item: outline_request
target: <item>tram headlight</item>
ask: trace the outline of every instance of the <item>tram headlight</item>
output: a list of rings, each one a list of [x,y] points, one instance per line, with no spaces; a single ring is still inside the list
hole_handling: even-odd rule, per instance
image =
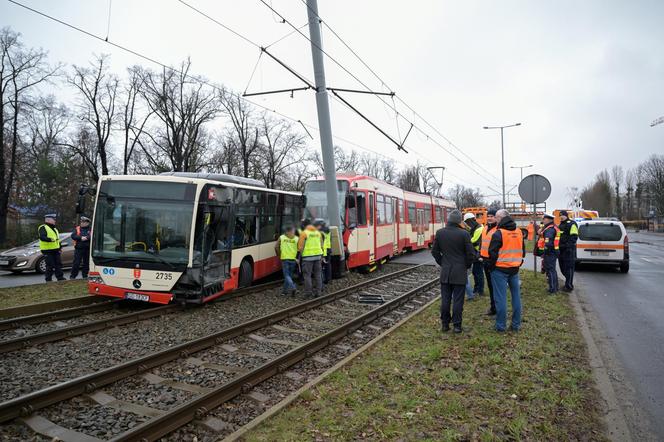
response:
[[[104,282],[101,276],[89,276],[88,278],[88,282],[90,283],[97,284],[104,284]]]

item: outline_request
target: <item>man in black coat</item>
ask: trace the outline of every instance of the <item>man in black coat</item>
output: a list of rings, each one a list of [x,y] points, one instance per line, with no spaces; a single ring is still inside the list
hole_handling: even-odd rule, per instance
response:
[[[462,333],[462,318],[465,288],[467,281],[467,271],[471,266],[475,258],[476,252],[472,246],[469,233],[461,226],[462,216],[458,210],[454,210],[448,215],[447,226],[437,231],[432,249],[432,255],[441,268],[441,315],[442,331],[447,332],[450,328],[450,319],[453,324],[455,333]],[[451,317],[450,315],[450,304],[453,304]]]

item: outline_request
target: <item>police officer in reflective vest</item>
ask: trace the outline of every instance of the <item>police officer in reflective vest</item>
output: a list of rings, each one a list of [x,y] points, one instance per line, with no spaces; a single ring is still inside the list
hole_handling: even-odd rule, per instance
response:
[[[320,231],[312,224],[310,220],[306,220],[302,223],[307,226],[301,233],[298,243],[298,249],[301,259],[305,290],[305,297],[316,297],[320,296],[322,289],[322,264],[324,240]]]
[[[87,278],[89,269],[90,241],[90,219],[85,216],[81,216],[80,221],[80,225],[75,227],[71,235],[71,239],[75,242],[75,252],[70,275],[70,279],[74,279],[77,277],[80,269],[83,278]]]
[[[525,245],[521,231],[505,209],[497,210],[495,218],[497,222],[497,228],[492,236],[489,247],[489,265],[493,286],[496,309],[496,318],[495,327],[497,332],[504,332],[506,328],[507,292],[508,285],[511,293],[512,308],[511,331],[520,331],[521,321],[521,305],[519,271],[525,256]]]
[[[555,224],[553,215],[545,214],[543,217],[544,226],[537,243],[538,255],[542,256],[544,269],[547,277],[548,287],[548,293],[555,294],[558,290],[558,278],[556,269],[556,265],[559,255],[560,231]]]
[[[295,235],[295,226],[286,226],[285,233],[281,235],[278,240],[275,247],[276,253],[281,262],[284,280],[284,284],[282,290],[282,295],[286,295],[290,293],[292,295],[296,295],[296,286],[293,280],[293,276],[297,273],[298,238]]]
[[[496,223],[495,219],[496,209],[489,209],[487,213],[487,224],[482,229],[481,235],[480,256],[483,266],[490,297],[490,307],[485,314],[491,316],[496,314],[496,309],[494,297],[493,287],[491,279],[491,272],[489,268],[489,247],[492,236],[496,229]]]
[[[46,266],[45,279],[48,282],[52,281],[53,274],[59,280],[65,280],[62,269],[61,255],[61,248],[58,229],[55,227],[57,214],[47,214],[45,217],[45,223],[38,227],[38,231],[40,251],[44,256]]]
[[[578,237],[578,226],[576,222],[569,219],[567,210],[560,211],[561,222],[559,228],[561,233],[560,240],[560,253],[559,262],[561,270],[565,278],[565,285],[563,290],[568,292],[574,289],[573,281],[574,275],[576,255],[576,245]]]

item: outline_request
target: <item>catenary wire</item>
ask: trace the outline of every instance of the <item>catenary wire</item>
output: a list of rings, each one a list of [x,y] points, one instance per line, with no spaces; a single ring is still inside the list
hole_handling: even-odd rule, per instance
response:
[[[388,102],[378,95],[375,95],[383,104],[391,109],[400,117],[409,123],[413,124],[414,129],[419,131],[426,136],[435,144],[446,152],[460,163],[488,182],[495,186],[499,184],[489,179],[471,166],[466,163],[449,149],[429,135],[421,128],[407,118]],[[348,69],[335,58],[318,45],[314,44],[308,36],[299,30],[296,30],[299,34],[317,48],[331,60],[335,64],[354,79],[367,90],[371,92],[371,88]],[[273,13],[278,15],[281,19],[295,30],[296,26],[265,0],[258,0],[264,5]],[[489,171],[484,171],[489,175],[493,176]],[[448,144],[453,145],[446,137]],[[317,15],[318,19],[322,22],[322,19]],[[457,150],[459,149],[454,145]]]
[[[442,134],[440,130],[434,126],[419,113],[417,112],[406,102],[401,97],[397,96],[396,99],[398,100],[413,113],[414,117],[418,118],[434,131],[452,146],[474,164],[497,180],[498,178],[478,163],[470,156],[457,146],[443,134]],[[386,88],[392,92],[392,89],[368,64],[323,18],[315,11],[312,10],[322,24],[341,42],[380,83]],[[310,11],[311,9],[305,0],[300,0]]]

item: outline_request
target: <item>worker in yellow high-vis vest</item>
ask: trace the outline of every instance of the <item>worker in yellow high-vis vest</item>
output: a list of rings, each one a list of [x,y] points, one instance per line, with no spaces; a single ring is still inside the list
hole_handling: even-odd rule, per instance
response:
[[[278,239],[275,247],[276,255],[280,258],[284,280],[284,284],[282,290],[282,295],[296,295],[296,286],[293,280],[293,276],[296,274],[297,266],[298,244],[298,237],[295,236],[295,227],[290,225],[285,228],[285,232]]]
[[[60,258],[61,249],[59,233],[56,227],[56,223],[57,215],[53,213],[45,214],[45,223],[39,226],[38,230],[40,251],[44,256],[46,266],[45,279],[48,282],[52,281],[53,274],[60,281],[65,279],[63,275],[61,257]]]
[[[304,229],[301,233],[298,243],[298,251],[301,258],[305,290],[305,297],[316,297],[320,296],[322,289],[322,264],[324,241],[323,235],[308,219],[303,221]],[[312,278],[314,283],[312,285]]]
[[[314,226],[320,231],[323,236],[323,250],[322,271],[322,275],[323,287],[332,279],[331,252],[331,243],[330,230],[323,219],[318,219],[314,221]]]

